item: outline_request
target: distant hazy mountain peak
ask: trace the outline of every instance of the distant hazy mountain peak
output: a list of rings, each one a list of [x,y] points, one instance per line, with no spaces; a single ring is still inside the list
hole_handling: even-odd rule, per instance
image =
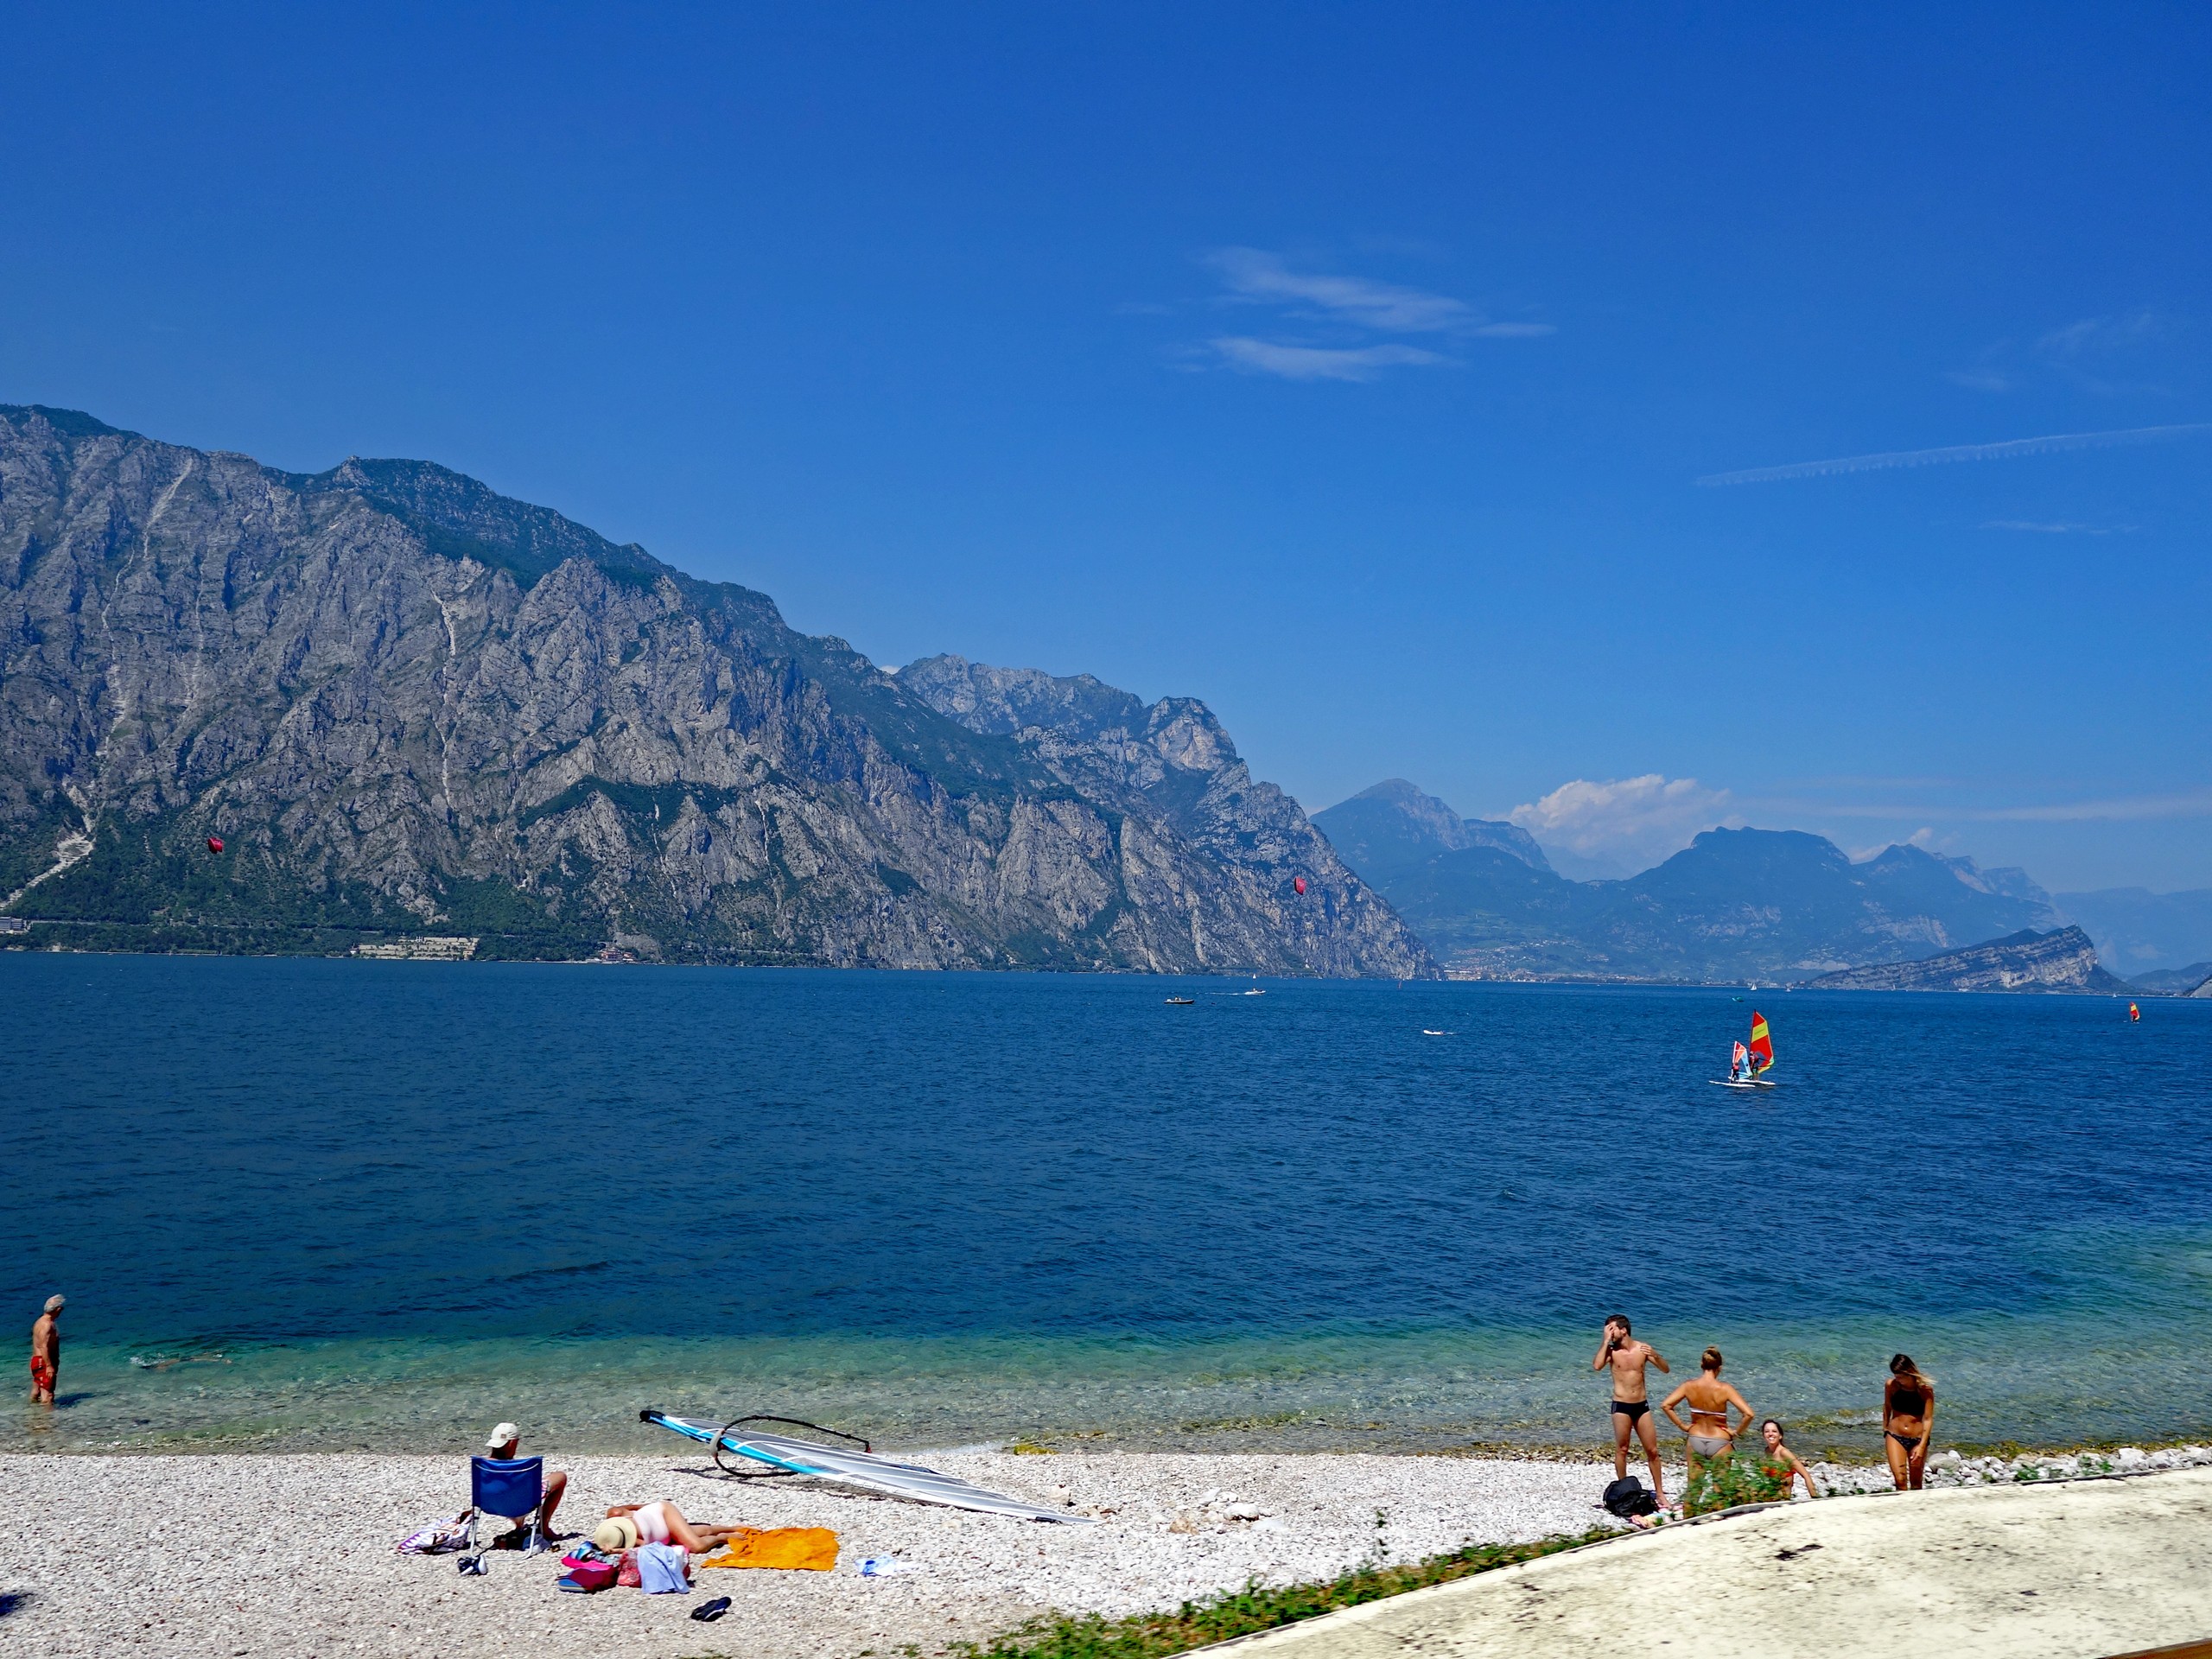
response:
[[[1527,831],[1508,822],[1463,819],[1451,806],[1402,779],[1391,778],[1313,817],[1350,863],[1371,882],[1387,881],[1440,855],[1478,848],[1493,848],[1548,874],[1552,868],[1541,848]]]
[[[1413,821],[1434,839],[1440,849],[1456,850],[1475,843],[1470,837],[1465,821],[1451,806],[1403,779],[1389,779],[1351,797],[1354,802],[1373,802],[1385,804]]]

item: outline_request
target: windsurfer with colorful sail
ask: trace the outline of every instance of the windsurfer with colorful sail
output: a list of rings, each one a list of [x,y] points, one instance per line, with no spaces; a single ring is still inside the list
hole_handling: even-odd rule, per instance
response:
[[[1773,1044],[1770,1028],[1763,1015],[1754,1009],[1748,1043],[1739,1039],[1732,1045],[1729,1078],[1714,1082],[1734,1088],[1774,1087],[1773,1082],[1762,1075],[1775,1065]]]

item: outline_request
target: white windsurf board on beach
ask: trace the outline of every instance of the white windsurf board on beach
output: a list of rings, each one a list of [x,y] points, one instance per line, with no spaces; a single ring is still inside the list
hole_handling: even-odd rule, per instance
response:
[[[719,1447],[787,1473],[810,1476],[906,1497],[1016,1518],[1090,1524],[1093,1517],[1033,1505],[925,1467],[872,1454],[825,1446],[815,1442],[771,1433],[738,1433],[686,1421],[657,1410],[640,1413],[641,1419],[708,1446]]]

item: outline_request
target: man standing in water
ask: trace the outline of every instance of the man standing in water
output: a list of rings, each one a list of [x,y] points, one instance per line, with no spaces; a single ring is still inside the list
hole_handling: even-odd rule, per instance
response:
[[[1666,1503],[1656,1427],[1650,1414],[1646,1382],[1646,1367],[1656,1365],[1663,1374],[1670,1371],[1666,1361],[1649,1344],[1633,1338],[1629,1318],[1616,1314],[1605,1321],[1601,1345],[1593,1362],[1592,1370],[1612,1370],[1611,1418],[1617,1478],[1625,1478],[1630,1432],[1639,1433],[1648,1461],[1655,1500],[1662,1510]]]
[[[32,1326],[29,1365],[32,1381],[31,1402],[35,1404],[53,1404],[61,1348],[57,1319],[65,1305],[65,1297],[56,1294],[47,1300],[42,1314]]]

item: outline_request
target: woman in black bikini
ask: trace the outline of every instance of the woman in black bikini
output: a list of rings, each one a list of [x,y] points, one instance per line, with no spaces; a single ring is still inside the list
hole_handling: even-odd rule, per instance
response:
[[[1897,1354],[1890,1363],[1891,1376],[1885,1385],[1884,1405],[1885,1452],[1897,1490],[1923,1490],[1924,1483],[1924,1469],[1935,1413],[1933,1382],[1920,1372],[1908,1355]]]

